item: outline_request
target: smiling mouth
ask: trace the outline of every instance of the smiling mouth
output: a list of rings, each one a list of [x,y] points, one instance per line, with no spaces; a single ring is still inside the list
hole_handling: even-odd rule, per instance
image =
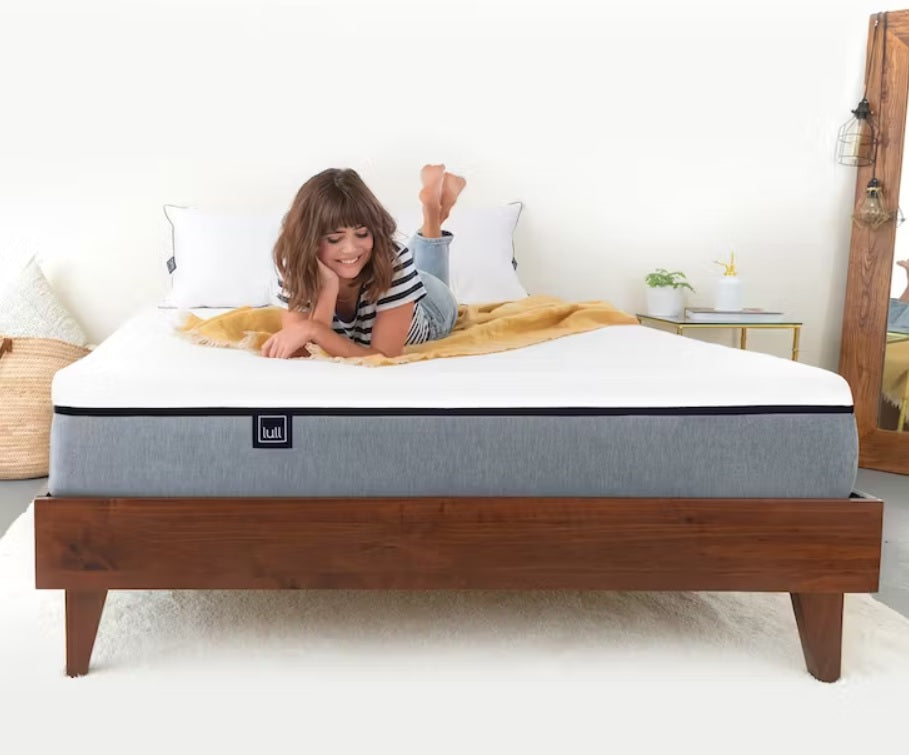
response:
[[[362,255],[353,258],[347,259],[341,259],[337,260],[340,264],[345,265],[353,265],[357,263],[362,257]]]

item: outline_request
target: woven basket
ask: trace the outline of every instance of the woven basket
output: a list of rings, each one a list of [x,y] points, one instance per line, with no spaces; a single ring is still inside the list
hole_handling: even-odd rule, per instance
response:
[[[52,411],[50,387],[53,376],[57,371],[89,353],[89,350],[59,340],[40,338],[9,338],[0,336],[0,479],[18,479],[47,476],[49,466],[49,440]]]

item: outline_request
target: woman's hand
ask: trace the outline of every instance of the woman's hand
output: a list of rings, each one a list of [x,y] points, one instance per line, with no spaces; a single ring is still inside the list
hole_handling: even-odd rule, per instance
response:
[[[321,286],[326,287],[339,285],[340,281],[339,276],[326,265],[321,260],[317,258],[317,262],[319,270]]]
[[[301,321],[286,326],[266,340],[261,349],[261,355],[270,358],[290,358],[296,356],[310,356],[305,349],[305,344],[316,342],[319,324],[313,321]]]

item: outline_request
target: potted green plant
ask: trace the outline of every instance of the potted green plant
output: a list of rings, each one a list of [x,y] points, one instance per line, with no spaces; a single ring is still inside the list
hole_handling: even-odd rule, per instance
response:
[[[693,288],[687,281],[685,274],[679,271],[671,272],[665,269],[659,268],[657,270],[646,275],[644,279],[647,285],[646,294],[646,303],[647,313],[654,316],[673,317],[681,315],[684,307],[684,288],[694,292]]]

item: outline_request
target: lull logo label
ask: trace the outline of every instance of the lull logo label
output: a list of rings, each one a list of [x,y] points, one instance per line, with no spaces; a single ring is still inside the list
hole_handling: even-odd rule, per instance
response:
[[[253,416],[253,448],[292,448],[292,416],[280,414],[258,414]]]

